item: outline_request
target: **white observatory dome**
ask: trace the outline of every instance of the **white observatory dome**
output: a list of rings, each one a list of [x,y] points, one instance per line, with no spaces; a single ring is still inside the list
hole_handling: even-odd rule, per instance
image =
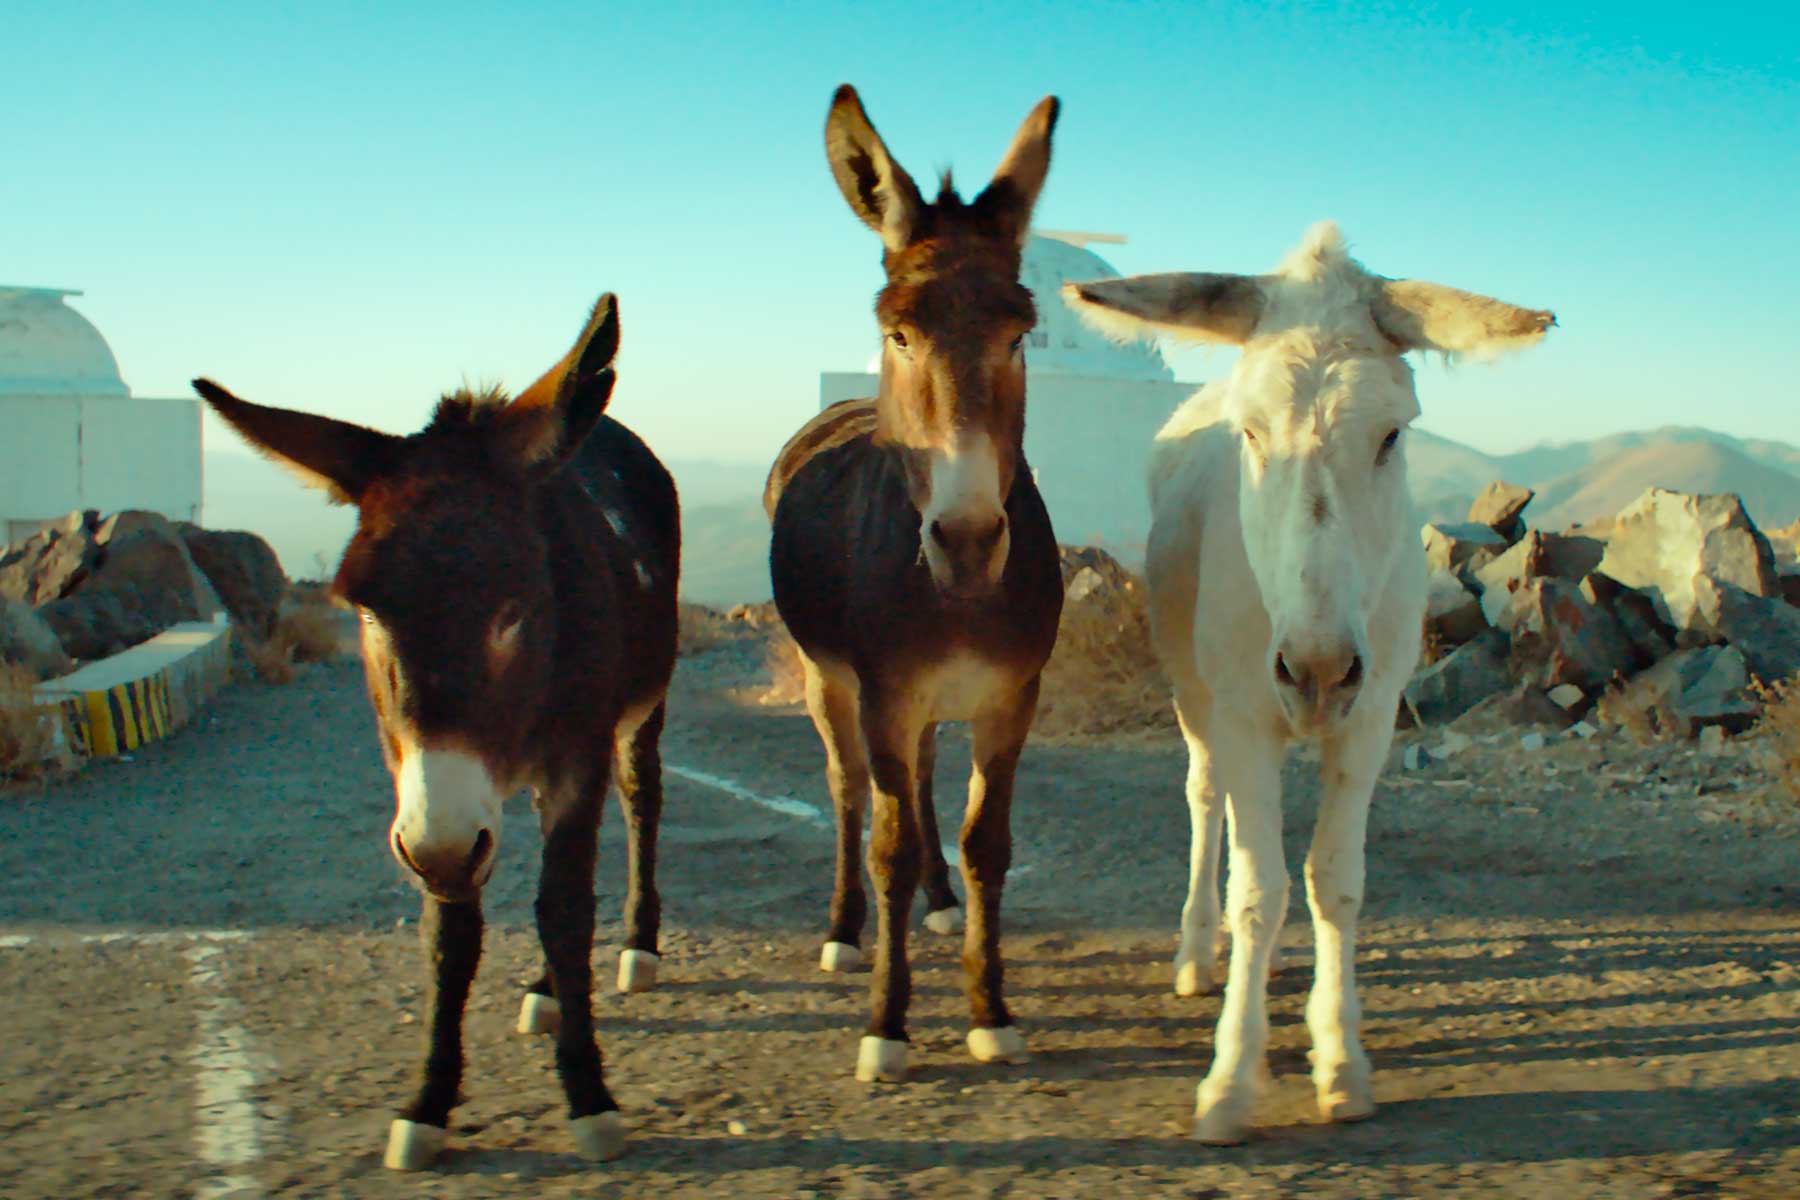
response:
[[[1040,321],[1027,338],[1026,359],[1030,373],[1136,380],[1173,381],[1173,374],[1154,345],[1147,343],[1116,344],[1086,325],[1065,304],[1060,293],[1064,283],[1117,278],[1120,274],[1095,253],[1055,235],[1033,233],[1024,249],[1021,280],[1033,294]]]
[[[62,303],[65,297],[82,293],[65,289],[0,286],[0,395],[90,395],[127,396],[131,393],[118,372],[117,362],[103,336],[83,315]]]

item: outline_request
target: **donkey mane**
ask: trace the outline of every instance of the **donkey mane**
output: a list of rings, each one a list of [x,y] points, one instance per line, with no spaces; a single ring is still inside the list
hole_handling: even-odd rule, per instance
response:
[[[512,398],[502,386],[497,384],[485,384],[478,387],[463,386],[440,397],[425,432],[461,428],[484,428],[490,426],[497,415],[505,410]]]

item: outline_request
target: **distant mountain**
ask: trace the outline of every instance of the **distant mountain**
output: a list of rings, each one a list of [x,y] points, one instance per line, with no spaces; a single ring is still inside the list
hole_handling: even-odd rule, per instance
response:
[[[1719,441],[1701,440],[1675,443],[1646,443],[1597,460],[1578,470],[1536,485],[1539,494],[1525,513],[1531,524],[1553,530],[1614,515],[1651,487],[1694,493],[1737,493],[1754,522],[1764,529],[1785,525],[1800,515],[1800,476],[1770,467]]]

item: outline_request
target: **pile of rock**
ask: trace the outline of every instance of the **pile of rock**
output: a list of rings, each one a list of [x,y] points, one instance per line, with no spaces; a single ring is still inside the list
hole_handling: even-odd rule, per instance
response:
[[[234,624],[259,640],[272,633],[288,582],[271,547],[253,533],[209,531],[143,511],[124,511],[104,517],[92,510],[75,512],[0,552],[0,661],[20,662],[41,679],[65,673],[75,660],[89,660],[117,653],[183,621],[210,620],[217,611],[228,612]]]
[[[1784,680],[1800,672],[1800,524],[1767,537],[1753,525],[1736,495],[1689,495],[1652,488],[1613,519],[1555,534],[1526,529],[1522,514],[1533,492],[1497,482],[1475,500],[1465,524],[1428,524],[1422,532],[1431,573],[1426,628],[1429,663],[1406,690],[1409,714],[1428,724],[1442,724],[1475,712],[1527,723],[1571,724],[1605,699],[1597,718],[1623,724],[1644,721],[1664,731],[1691,732],[1715,725],[1735,732],[1754,721],[1758,710],[1752,682]]]

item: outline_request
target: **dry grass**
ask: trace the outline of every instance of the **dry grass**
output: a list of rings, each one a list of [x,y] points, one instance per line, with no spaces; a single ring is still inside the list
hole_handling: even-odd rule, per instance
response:
[[[1648,746],[1664,740],[1684,740],[1694,735],[1692,723],[1678,713],[1672,704],[1665,685],[1653,679],[1642,677],[1608,685],[1596,703],[1593,715],[1601,729],[1621,729],[1641,745]]]
[[[55,724],[59,719],[55,712],[39,708],[34,699],[35,676],[21,665],[0,662],[0,781],[28,780],[49,773],[62,765],[65,756],[58,743]]]
[[[1129,576],[1116,587],[1099,587],[1079,599],[1065,602],[1056,648],[1044,673],[1034,734],[1046,738],[1082,738],[1176,728],[1169,693],[1151,644],[1146,587],[1141,580]]]
[[[768,640],[765,650],[765,666],[769,683],[754,696],[756,702],[763,705],[778,706],[803,703],[806,695],[804,668],[798,645],[782,624],[768,628]]]
[[[315,588],[295,588],[278,617],[274,630],[266,640],[242,637],[243,647],[257,679],[267,684],[285,684],[294,680],[297,664],[326,661],[347,652],[344,612],[329,600],[323,590]]]
[[[1794,799],[1800,800],[1800,675],[1783,682],[1771,685],[1759,683],[1753,685],[1753,690],[1763,705],[1763,712],[1757,730],[1769,739],[1776,774]]]

